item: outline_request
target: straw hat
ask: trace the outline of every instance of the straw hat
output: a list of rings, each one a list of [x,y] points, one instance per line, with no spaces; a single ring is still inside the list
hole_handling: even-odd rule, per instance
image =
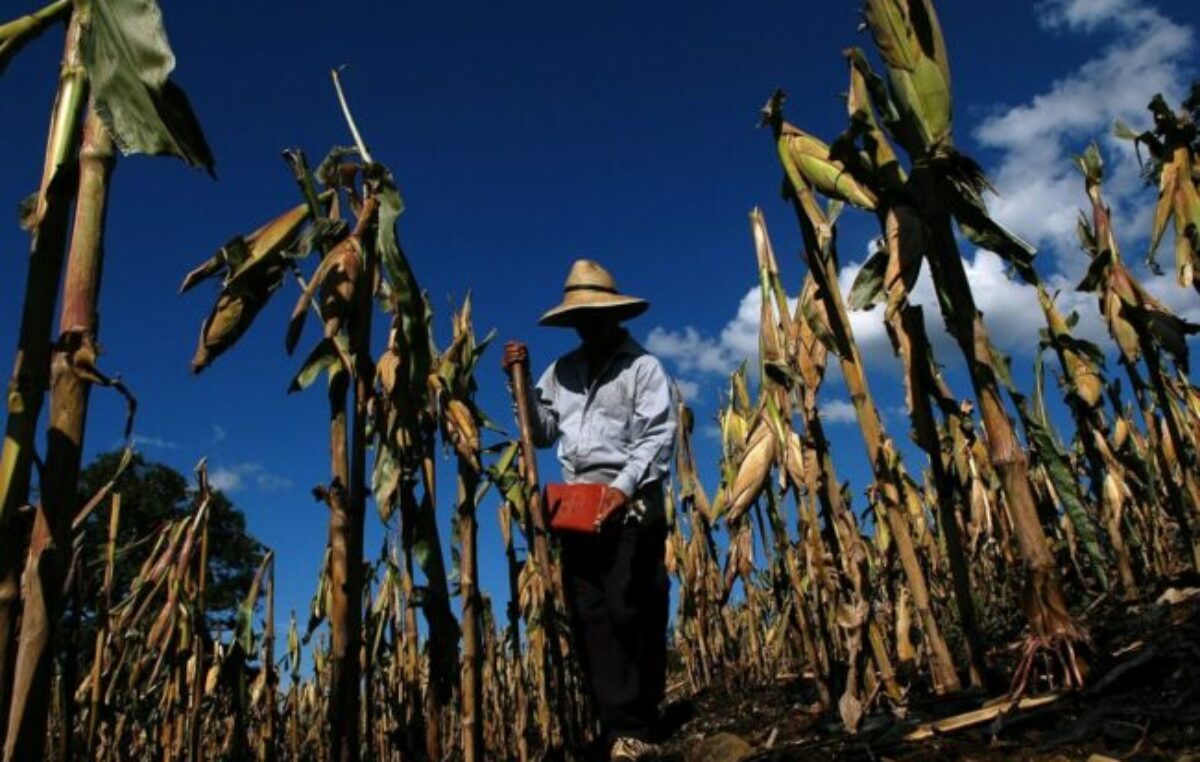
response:
[[[561,303],[545,313],[538,322],[544,326],[567,327],[573,325],[575,320],[583,314],[611,313],[619,320],[630,319],[644,312],[650,304],[644,299],[620,294],[610,273],[593,260],[580,259],[571,266],[564,288],[564,297]]]

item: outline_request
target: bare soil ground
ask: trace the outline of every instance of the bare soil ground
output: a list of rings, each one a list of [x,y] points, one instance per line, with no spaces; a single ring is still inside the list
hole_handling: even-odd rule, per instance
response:
[[[1082,618],[1092,638],[1088,687],[1034,709],[1009,711],[972,726],[914,741],[904,737],[923,724],[956,716],[998,702],[978,693],[943,697],[912,695],[903,713],[882,708],[866,718],[858,734],[846,735],[836,717],[818,715],[811,685],[795,679],[772,686],[713,690],[672,702],[667,711],[671,733],[664,758],[684,762],[732,762],[736,760],[1033,760],[1200,760],[1200,589],[1189,579],[1154,593],[1153,597],[1136,604],[1106,599],[1096,602]],[[1015,665],[1017,648],[1005,650],[1004,666]],[[1048,688],[1043,682],[1027,695]]]

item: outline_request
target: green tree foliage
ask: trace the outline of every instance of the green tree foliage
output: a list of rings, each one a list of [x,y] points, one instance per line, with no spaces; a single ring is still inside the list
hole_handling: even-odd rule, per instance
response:
[[[121,526],[115,570],[115,590],[126,590],[152,548],[145,540],[166,520],[178,518],[188,512],[195,500],[195,492],[185,476],[166,464],[148,461],[139,453],[117,480],[113,491],[121,494]],[[228,630],[233,626],[235,613],[252,581],[265,548],[247,532],[244,514],[222,493],[214,490],[210,502],[208,587],[206,593],[210,626]],[[80,480],[80,506],[86,503],[116,472],[122,454],[119,450],[101,454],[83,470]],[[107,526],[107,504],[101,504],[85,522],[83,548],[104,548]],[[89,609],[102,582],[101,557],[85,558],[83,605]]]

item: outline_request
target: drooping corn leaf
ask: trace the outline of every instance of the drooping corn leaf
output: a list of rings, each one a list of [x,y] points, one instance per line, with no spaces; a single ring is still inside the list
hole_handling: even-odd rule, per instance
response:
[[[878,246],[863,265],[856,276],[848,296],[847,306],[852,310],[868,310],[885,300],[885,277],[888,261],[888,251],[884,246]]]
[[[174,155],[191,165],[213,171],[214,159],[185,93],[168,77],[176,64],[164,29],[161,11],[156,0],[105,0],[88,4],[91,18],[81,42],[82,58],[90,79],[93,103],[115,143],[125,154]]]
[[[983,193],[989,190],[995,192],[980,166],[972,159],[955,151],[948,161],[946,175],[950,210],[961,231],[975,245],[997,254],[1015,268],[1026,282],[1036,282],[1037,278],[1033,271],[1032,262],[1036,251],[1034,247],[993,219],[988,213]]]
[[[253,617],[264,576],[273,558],[273,551],[268,551],[264,557],[253,579],[249,590],[246,596],[237,609],[235,623],[235,641],[242,649],[245,655],[253,654],[254,646]]]
[[[288,394],[306,389],[316,380],[323,371],[337,367],[340,357],[337,347],[332,339],[327,337],[321,340],[310,353],[288,387]]]
[[[1086,293],[1094,293],[1098,291],[1107,278],[1107,271],[1113,260],[1112,250],[1105,249],[1097,254],[1090,264],[1084,277],[1076,287],[1078,291]]]

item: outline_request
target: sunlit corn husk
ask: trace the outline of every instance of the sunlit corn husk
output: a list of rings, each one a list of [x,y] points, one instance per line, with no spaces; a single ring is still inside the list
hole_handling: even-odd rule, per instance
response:
[[[777,317],[768,293],[763,293],[760,310],[760,327],[759,336],[760,358],[765,368],[769,369],[773,366],[782,366],[785,361],[784,345],[782,339]]]
[[[217,301],[203,325],[198,348],[192,361],[193,372],[199,372],[240,338],[280,284],[284,270],[286,250],[294,244],[311,218],[308,204],[301,204],[270,222],[250,235],[233,239],[216,254],[186,276],[180,290],[187,291],[200,282],[223,271],[226,277]]]
[[[744,416],[749,415],[751,410],[751,399],[746,377],[746,369],[743,365],[730,376],[730,403],[734,409]]]
[[[900,662],[913,662],[916,658],[917,654],[911,638],[912,618],[909,590],[905,587],[901,587],[895,606],[896,610],[896,639],[897,657]]]
[[[781,136],[781,152],[786,150],[787,158],[813,188],[826,197],[839,200],[867,210],[873,210],[879,201],[871,190],[857,181],[846,169],[842,162],[830,158],[830,148],[825,143],[785,122]]]
[[[230,293],[221,293],[212,311],[202,326],[199,343],[191,364],[193,372],[198,373],[210,364],[213,360],[236,342],[249,326],[257,314],[265,304],[265,299],[256,295],[237,296]]]
[[[1087,273],[1077,288],[1082,291],[1099,293],[1101,311],[1112,335],[1127,362],[1135,362],[1140,358],[1143,340],[1151,342],[1171,355],[1186,367],[1188,355],[1187,337],[1200,331],[1200,327],[1178,317],[1147,292],[1123,264],[1112,227],[1110,213],[1101,196],[1100,188],[1104,175],[1104,165],[1098,149],[1094,143],[1075,162],[1084,174],[1087,192],[1092,205],[1092,220],[1081,219],[1079,227],[1080,239],[1093,258]]]
[[[385,394],[391,396],[396,386],[397,374],[400,364],[400,354],[393,348],[389,347],[380,356],[376,363],[376,377]]]
[[[968,530],[972,540],[973,547],[980,536],[984,534],[990,523],[990,512],[988,504],[987,490],[980,479],[973,479],[971,483],[969,503],[970,509],[970,518],[968,526]]]
[[[857,47],[843,51],[850,65],[850,83],[847,98],[847,109],[853,128],[864,132],[861,139],[868,164],[875,173],[877,180],[890,190],[898,190],[907,178],[886,134],[880,127],[876,115],[876,108],[890,107],[890,99],[886,103],[876,104],[872,96],[873,89],[885,96],[884,84],[872,70],[863,51]]]
[[[480,437],[474,414],[469,405],[458,399],[451,399],[446,405],[443,418],[446,433],[459,455],[477,468],[479,464],[478,459],[480,444]]]
[[[1115,419],[1112,438],[1114,450],[1121,450],[1129,438],[1130,428],[1128,423],[1124,416],[1120,416]]]
[[[1160,430],[1159,439],[1159,443],[1167,462],[1178,465],[1179,461],[1178,456],[1167,420],[1163,417],[1158,419],[1158,425]]]
[[[1155,122],[1153,134],[1139,135],[1118,121],[1116,132],[1119,137],[1131,138],[1145,143],[1160,162],[1158,197],[1154,215],[1147,259],[1153,263],[1168,222],[1173,220],[1175,237],[1175,269],[1179,286],[1200,290],[1200,274],[1197,270],[1197,260],[1200,256],[1200,194],[1196,186],[1196,158],[1193,154],[1194,126],[1187,112],[1174,113],[1160,94],[1156,95],[1148,105]]]
[[[798,302],[798,313],[806,324],[808,329],[827,351],[836,351],[837,343],[833,334],[832,323],[828,314],[824,300],[819,297],[817,283],[810,273],[806,278],[801,290]],[[825,358],[821,355],[819,363],[823,366]],[[817,361],[817,356],[814,352],[812,359]],[[801,333],[803,342],[804,332],[802,328]]]
[[[887,297],[885,319],[890,319],[897,309],[902,306],[917,281],[928,243],[924,222],[913,208],[906,205],[898,205],[889,208],[886,216],[885,229],[888,257],[884,280]]]
[[[944,41],[936,14],[929,0],[866,0],[865,19],[887,68],[888,80],[900,121],[897,137],[914,156],[925,156],[935,147],[949,145],[951,137],[952,106],[950,76]]]
[[[346,239],[326,256],[331,260],[331,266],[324,272],[319,284],[320,292],[319,298],[320,314],[325,324],[325,336],[331,337],[337,334],[344,326],[348,326],[357,307],[355,296],[363,274],[363,255],[361,242],[353,236]]]
[[[665,545],[665,552],[664,563],[666,571],[673,576],[679,572],[679,564],[681,555],[679,547],[681,540],[677,533],[671,532]]]
[[[1177,282],[1180,286],[1194,288],[1200,291],[1200,268],[1197,263],[1200,258],[1200,196],[1190,170],[1191,156],[1187,149],[1181,150],[1187,162],[1177,178],[1173,201],[1173,212],[1175,227],[1175,262]]]
[[[734,582],[738,576],[746,576],[753,572],[755,563],[753,535],[749,521],[736,523],[736,528],[731,530],[734,534],[730,539],[728,557],[726,562],[725,581],[725,596],[728,594]]]
[[[776,439],[770,427],[761,420],[750,435],[750,440],[738,469],[736,478],[730,491],[730,503],[727,513],[727,521],[735,521],[740,518],[761,493],[766,485],[770,470],[776,456],[777,444]]]
[[[824,321],[825,313],[816,296],[816,284],[810,273],[805,278],[793,317],[793,323],[797,337],[795,361],[805,385],[814,398],[824,377],[829,345],[821,337],[820,330],[828,334],[829,330],[826,322],[815,328],[810,321],[816,319]]]
[[[1078,353],[1067,349],[1064,353],[1065,360],[1071,367],[1073,393],[1090,408],[1096,408],[1102,400],[1103,388],[1103,381],[1094,365]]]
[[[724,449],[726,453],[736,453],[745,445],[749,430],[749,424],[744,416],[728,405],[722,412],[719,421]]]
[[[1102,313],[1108,325],[1110,334],[1116,342],[1120,350],[1127,360],[1135,362],[1140,358],[1141,350],[1138,333],[1130,321],[1125,318],[1123,301],[1115,291],[1110,291],[1102,296]]]
[[[204,696],[209,697],[214,696],[217,690],[220,674],[221,665],[214,662],[206,672],[204,687]]]
[[[363,272],[363,256],[361,239],[355,235],[350,235],[338,242],[325,256],[312,275],[293,309],[285,338],[285,347],[288,353],[294,352],[313,301],[319,295],[318,305],[320,315],[324,323],[324,336],[334,338],[344,326],[348,326],[350,318],[356,308],[354,296]]]
[[[1038,296],[1046,318],[1050,335],[1061,355],[1071,386],[1071,391],[1090,408],[1094,408],[1100,403],[1103,393],[1103,381],[1095,364],[1073,347],[1073,339],[1070,328],[1044,287],[1038,285]]]
[[[806,484],[805,473],[805,451],[799,435],[794,431],[788,433],[788,442],[785,460],[785,466],[788,477],[794,485],[798,488]]]
[[[304,203],[293,208],[267,223],[252,233],[236,238],[199,266],[188,273],[180,287],[180,293],[186,292],[202,281],[222,271],[226,272],[226,284],[252,277],[258,272],[276,268],[281,264],[282,254],[296,241],[304,227],[312,218],[308,204]],[[324,203],[333,197],[333,192],[328,190],[319,199]]]
[[[1116,473],[1110,471],[1105,476],[1103,483],[1102,494],[1106,510],[1113,524],[1119,527],[1123,512],[1126,491],[1123,487],[1121,481]]]

